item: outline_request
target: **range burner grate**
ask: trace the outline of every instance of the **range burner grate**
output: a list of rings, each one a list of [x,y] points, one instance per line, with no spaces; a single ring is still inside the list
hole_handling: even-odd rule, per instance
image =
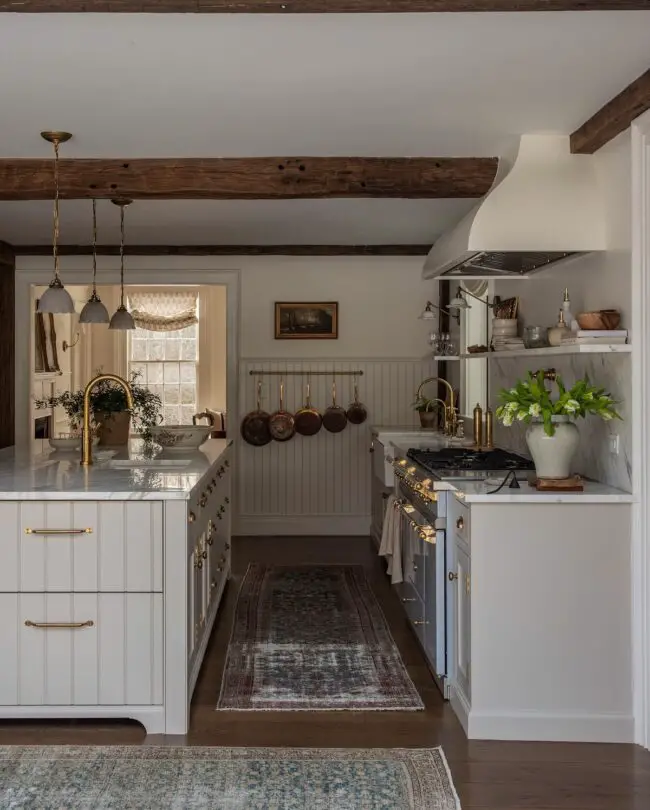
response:
[[[444,448],[436,451],[412,449],[408,451],[407,456],[428,471],[441,470],[499,471],[518,470],[534,470],[534,463],[520,455],[499,449],[483,450],[470,450],[463,448]]]

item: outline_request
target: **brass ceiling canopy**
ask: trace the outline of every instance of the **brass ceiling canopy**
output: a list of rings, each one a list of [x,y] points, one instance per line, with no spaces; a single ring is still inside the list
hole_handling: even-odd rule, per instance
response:
[[[68,132],[62,131],[43,131],[40,133],[42,138],[51,143],[64,143],[68,141],[72,138],[72,134]]]

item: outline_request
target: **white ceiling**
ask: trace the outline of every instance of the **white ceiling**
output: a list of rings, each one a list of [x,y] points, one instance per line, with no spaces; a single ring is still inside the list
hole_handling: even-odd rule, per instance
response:
[[[59,128],[72,131],[75,139],[61,148],[63,157],[181,157],[293,155],[497,155],[520,133],[547,131],[570,132],[650,65],[650,12],[581,12],[577,13],[338,15],[193,15],[3,14],[0,29],[0,157],[49,157],[51,148],[39,138],[40,129]],[[134,241],[169,242],[174,234],[174,242],[251,242],[432,241],[443,219],[466,211],[466,202],[340,201],[191,203],[142,202],[129,213]],[[1,203],[0,238],[14,243],[48,241],[50,225],[42,203]],[[87,229],[86,207],[65,202],[66,242]]]

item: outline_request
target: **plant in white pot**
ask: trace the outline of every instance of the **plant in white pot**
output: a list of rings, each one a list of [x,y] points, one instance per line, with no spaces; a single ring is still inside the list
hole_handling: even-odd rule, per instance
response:
[[[504,426],[510,426],[516,421],[527,423],[526,440],[535,466],[537,477],[543,479],[555,479],[568,478],[571,474],[571,462],[579,443],[579,435],[574,419],[595,415],[607,421],[621,418],[615,407],[618,403],[604,389],[592,385],[587,377],[577,381],[567,390],[559,376],[553,375],[557,392],[550,392],[545,386],[546,374],[542,370],[534,374],[528,371],[528,378],[517,382],[513,388],[501,390],[499,395],[501,403],[495,414]]]

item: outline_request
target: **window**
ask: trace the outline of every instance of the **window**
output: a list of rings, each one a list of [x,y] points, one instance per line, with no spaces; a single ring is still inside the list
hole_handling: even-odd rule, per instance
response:
[[[128,357],[128,372],[140,372],[140,382],[160,396],[163,404],[163,424],[191,424],[193,415],[197,413],[197,385],[199,353],[198,326],[198,305],[196,295],[191,299],[193,307],[190,315],[187,293],[147,293],[142,295],[129,295],[129,303],[136,322],[136,330],[129,334]],[[174,329],[169,327],[190,320],[189,325]],[[146,324],[155,328],[144,328],[139,324]]]

